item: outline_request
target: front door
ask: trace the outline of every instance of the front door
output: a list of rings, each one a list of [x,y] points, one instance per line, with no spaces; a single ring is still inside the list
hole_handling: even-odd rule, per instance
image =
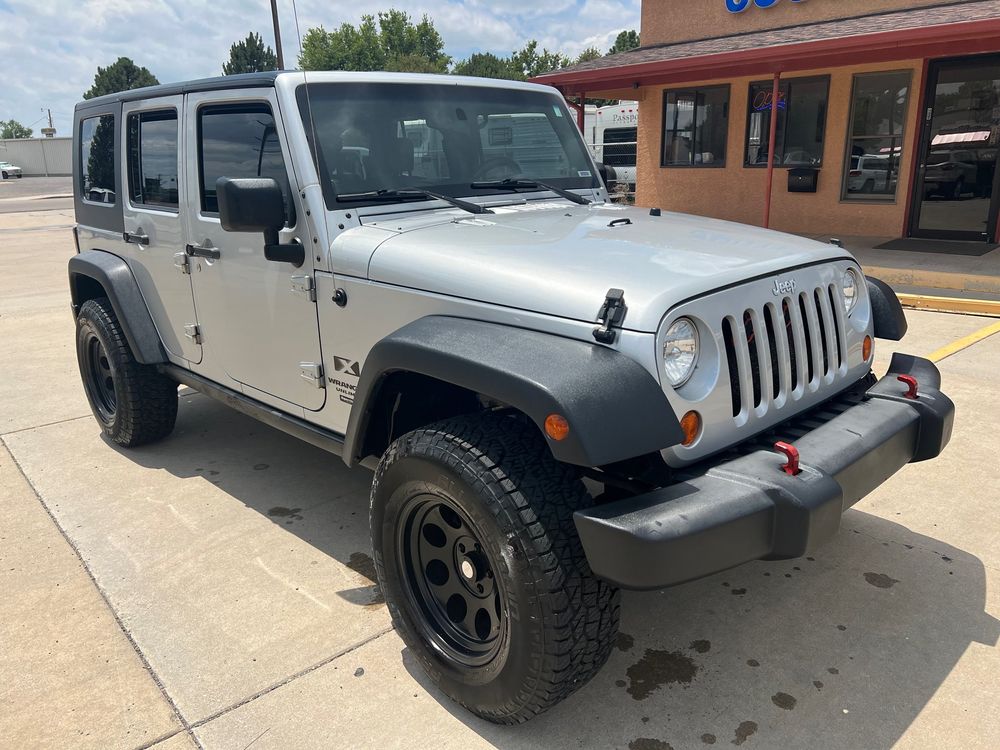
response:
[[[197,322],[190,277],[185,264],[184,225],[179,213],[179,205],[185,205],[185,187],[182,175],[183,134],[181,129],[183,96],[173,96],[124,104],[123,113],[125,154],[123,183],[126,195],[123,205],[125,239],[127,243],[126,259],[135,277],[162,341],[169,354],[195,364],[201,361],[203,350],[191,333]]]
[[[278,239],[284,244],[299,236],[298,226],[305,227],[305,214],[297,204],[298,197],[280,124],[275,116],[277,105],[273,90],[268,90],[189,94],[186,103],[186,131],[189,143],[187,183],[194,197],[188,225],[189,260],[205,361],[198,371],[215,380],[239,388],[252,397],[284,407],[295,405],[308,410],[320,410],[326,399],[319,367],[322,362],[316,304],[308,287],[313,275],[312,253],[306,252],[306,262],[300,267],[265,259],[263,234],[227,232],[220,225],[215,186],[218,178],[273,177],[284,188],[287,222]]]
[[[938,239],[994,241],[997,218],[997,154],[1000,131],[1000,56],[983,57],[934,62],[929,67],[927,98],[924,113],[919,167],[915,184],[911,231],[912,236]]]

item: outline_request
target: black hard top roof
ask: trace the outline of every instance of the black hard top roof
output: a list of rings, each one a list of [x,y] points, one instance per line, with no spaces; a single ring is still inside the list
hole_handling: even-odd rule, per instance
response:
[[[273,86],[276,78],[282,71],[268,71],[255,73],[239,74],[194,80],[133,89],[82,101],[75,105],[77,110],[103,106],[111,103],[132,101],[149,98],[223,89],[231,89]]]

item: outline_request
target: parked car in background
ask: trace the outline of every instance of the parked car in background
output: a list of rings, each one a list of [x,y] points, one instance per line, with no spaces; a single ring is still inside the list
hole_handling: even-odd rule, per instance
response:
[[[4,179],[17,178],[23,177],[23,175],[21,167],[15,165],[8,161],[0,161],[0,178]]]
[[[933,152],[928,156],[924,181],[926,196],[938,195],[948,198],[959,199],[966,193],[975,191],[978,183],[977,177],[979,160],[972,150],[960,150]]]
[[[898,179],[888,156],[869,155],[851,156],[851,166],[848,176],[847,188],[849,193],[893,193]]]

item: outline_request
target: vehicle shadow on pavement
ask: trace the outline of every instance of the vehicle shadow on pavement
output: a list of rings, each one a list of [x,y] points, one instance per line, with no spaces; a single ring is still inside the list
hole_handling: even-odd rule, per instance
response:
[[[620,747],[635,750],[672,750],[716,744],[766,747],[887,748],[896,743],[936,693],[944,690],[943,709],[920,718],[925,721],[960,721],[953,713],[991,677],[975,674],[977,651],[1000,640],[1000,622],[986,613],[986,572],[979,558],[892,521],[853,509],[844,516],[840,533],[810,557],[780,562],[755,562],[702,580],[654,593],[624,593],[621,632],[610,661],[594,680],[553,710],[520,727],[500,727],[477,719],[435,689],[406,648],[400,657],[404,667],[452,716],[496,747]],[[185,478],[201,476],[235,499],[357,573],[359,586],[338,592],[343,599],[365,609],[382,606],[370,559],[367,522],[369,470],[347,470],[340,459],[271,429],[201,396],[183,392],[177,434],[155,447],[121,452],[137,463]],[[967,677],[945,682],[956,667]]]

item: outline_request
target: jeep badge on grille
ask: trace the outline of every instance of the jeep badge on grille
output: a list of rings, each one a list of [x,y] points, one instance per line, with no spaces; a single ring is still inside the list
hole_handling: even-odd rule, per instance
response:
[[[785,281],[781,281],[776,279],[772,290],[773,296],[780,296],[793,293],[797,284],[794,279],[789,279]]]

